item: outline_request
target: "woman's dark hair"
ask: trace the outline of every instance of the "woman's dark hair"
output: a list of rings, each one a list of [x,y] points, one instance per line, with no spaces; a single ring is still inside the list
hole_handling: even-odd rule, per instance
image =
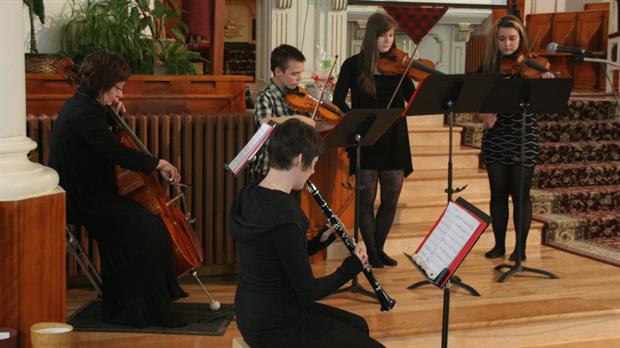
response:
[[[379,51],[377,45],[377,39],[382,35],[393,29],[397,28],[396,22],[386,14],[378,12],[370,16],[368,19],[364,37],[362,43],[360,54],[359,66],[361,73],[359,77],[359,82],[363,91],[370,96],[376,96],[374,76],[379,59]],[[395,47],[395,39],[391,47]]]
[[[274,72],[276,68],[280,68],[283,73],[287,69],[290,60],[294,60],[300,62],[305,62],[306,59],[302,52],[296,48],[290,45],[282,44],[274,49],[271,54],[271,71]]]
[[[98,96],[102,93],[107,91],[120,82],[125,81],[129,78],[130,72],[130,67],[123,57],[116,53],[103,51],[99,51],[90,54],[84,58],[80,66],[77,81],[78,88],[80,91],[93,96]]]
[[[301,154],[302,164],[303,169],[307,169],[311,165],[314,158],[318,156],[321,150],[321,138],[314,128],[296,119],[290,119],[277,126],[270,137],[267,147],[267,152],[269,156],[269,167],[280,170],[288,170],[292,167],[294,158]]]

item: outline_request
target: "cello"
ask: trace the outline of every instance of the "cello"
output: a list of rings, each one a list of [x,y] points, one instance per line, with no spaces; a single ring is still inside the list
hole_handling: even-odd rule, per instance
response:
[[[202,265],[203,255],[191,225],[193,221],[185,202],[185,196],[181,189],[181,184],[171,185],[167,182],[162,182],[157,171],[147,173],[128,170],[117,166],[116,173],[118,192],[121,196],[125,196],[133,200],[142,206],[152,214],[160,217],[170,235],[173,261],[177,277],[190,273],[210,299],[210,310],[217,311],[221,307],[220,303],[213,298],[198,276],[196,270]],[[125,121],[113,108],[105,107],[109,117],[113,121],[112,128],[122,144],[128,147],[152,156],[150,152]],[[58,64],[58,71],[72,81],[76,81],[75,76],[77,72],[74,63],[63,59]],[[170,190],[171,186],[176,192],[174,197],[170,199]]]

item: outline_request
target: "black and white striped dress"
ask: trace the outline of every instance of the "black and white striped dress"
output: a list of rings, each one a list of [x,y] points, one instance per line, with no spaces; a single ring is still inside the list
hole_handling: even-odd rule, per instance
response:
[[[495,164],[512,165],[520,164],[521,139],[522,125],[522,114],[498,114],[496,123],[493,128],[484,130],[482,144],[482,154],[485,165]],[[524,166],[533,168],[536,164],[540,148],[539,143],[539,129],[537,115],[531,113],[526,115],[525,137],[524,146]]]

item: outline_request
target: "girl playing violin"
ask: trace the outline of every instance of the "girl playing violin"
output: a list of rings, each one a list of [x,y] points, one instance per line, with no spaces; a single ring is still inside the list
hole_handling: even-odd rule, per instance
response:
[[[171,312],[171,302],[179,298],[189,296],[179,287],[173,262],[170,236],[162,220],[131,199],[119,195],[115,172],[115,165],[131,170],[147,172],[158,171],[166,181],[175,184],[181,179],[178,170],[166,160],[154,158],[147,154],[125,146],[116,135],[109,130],[110,107],[123,111],[121,99],[125,81],[129,78],[130,68],[119,54],[106,52],[96,52],[87,56],[81,64],[77,78],[78,92],[64,104],[54,125],[50,141],[50,166],[58,172],[61,186],[66,190],[67,223],[84,225],[92,237],[97,241],[102,262],[103,317],[105,321],[142,327],[152,325],[175,327],[186,324]]]
[[[373,267],[380,268],[386,265],[393,266],[398,263],[386,254],[383,249],[394,218],[404,178],[413,171],[406,118],[402,117],[373,145],[362,148],[362,156],[360,181],[365,189],[361,191],[360,214],[361,218],[360,225],[370,262]],[[382,13],[376,13],[369,17],[360,53],[349,58],[343,63],[334,92],[333,103],[345,112],[353,108],[386,108],[398,84],[401,76],[389,76],[381,74],[377,68],[380,57],[395,47],[394,34],[397,26],[393,19]],[[409,76],[405,78],[391,106],[393,108],[403,108],[406,100],[411,96],[415,87]],[[374,204],[378,182],[381,187],[381,204],[375,215]],[[355,151],[349,151],[350,168],[355,168],[356,159]],[[351,92],[351,107],[344,101],[349,91]]]
[[[529,193],[533,174],[539,151],[537,115],[529,113],[526,117],[526,127],[524,143],[524,153],[523,174],[521,170],[521,114],[478,114],[485,127],[482,143],[482,157],[487,168],[491,194],[490,209],[495,240],[495,246],[484,255],[488,258],[497,258],[505,256],[505,239],[509,213],[508,198],[512,196],[513,206],[513,221],[516,230],[523,225],[520,243],[522,259],[525,260],[525,247],[532,216],[532,206]],[[493,26],[488,35],[486,55],[478,72],[501,72],[508,78],[520,78],[525,76],[519,68],[527,69],[526,64],[521,64],[529,55],[525,54],[528,46],[524,28],[520,20],[514,16],[506,16],[499,19]],[[521,221],[516,221],[519,214],[519,182],[521,173],[524,177],[523,208]],[[538,75],[544,78],[553,78],[553,73],[543,72]],[[510,260],[516,260],[516,250],[511,254]],[[500,67],[504,67],[503,72]]]

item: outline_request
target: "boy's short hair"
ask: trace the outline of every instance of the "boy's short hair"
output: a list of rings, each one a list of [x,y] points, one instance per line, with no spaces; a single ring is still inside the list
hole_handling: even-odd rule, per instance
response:
[[[274,49],[271,54],[271,71],[274,72],[276,68],[280,68],[280,70],[284,72],[288,68],[289,60],[294,60],[300,62],[305,62],[306,59],[302,52],[296,48],[290,45],[282,44]]]
[[[302,165],[303,169],[307,169],[311,165],[314,158],[318,156],[321,150],[321,138],[314,128],[296,119],[292,118],[278,125],[270,137],[267,147],[267,152],[269,155],[269,167],[280,170],[288,170],[292,167],[294,158],[301,154]]]

